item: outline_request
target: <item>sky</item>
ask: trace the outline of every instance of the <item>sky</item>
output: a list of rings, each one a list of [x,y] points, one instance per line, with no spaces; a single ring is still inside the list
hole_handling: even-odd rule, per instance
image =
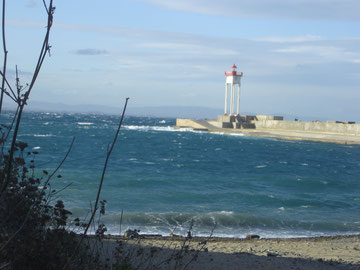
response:
[[[234,63],[243,72],[240,111],[258,114],[282,114],[335,120],[360,121],[360,0],[145,0],[54,0],[55,10],[53,27],[50,40],[51,56],[46,58],[43,67],[29,101],[56,102],[72,105],[83,104],[92,104],[122,107],[126,97],[130,97],[129,106],[135,107],[150,106],[197,106],[213,108],[224,108],[224,97],[225,71],[229,71]],[[29,82],[45,31],[46,15],[42,0],[7,1],[6,14],[6,38],[8,53],[8,79],[14,81],[15,64],[20,71],[22,84]]]

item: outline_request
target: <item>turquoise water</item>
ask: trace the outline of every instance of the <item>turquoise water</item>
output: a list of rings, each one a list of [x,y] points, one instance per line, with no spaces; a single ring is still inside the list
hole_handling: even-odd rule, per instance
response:
[[[287,141],[271,139],[174,130],[175,119],[126,117],[120,135],[109,164],[102,192],[101,199],[107,200],[106,214],[103,220],[112,234],[119,234],[120,212],[124,211],[122,231],[128,228],[140,229],[142,233],[158,233],[167,235],[175,229],[175,233],[185,233],[191,221],[194,220],[193,234],[198,235],[208,235],[216,223],[215,236],[242,237],[247,234],[254,233],[269,237],[292,237],[360,233],[360,146],[342,145],[300,141]],[[75,216],[83,217],[88,213],[90,201],[94,202],[108,146],[116,130],[119,117],[103,115],[46,113],[25,113],[19,139],[27,142],[41,153],[36,157],[36,167],[41,171],[54,169],[65,154],[73,136],[77,138],[72,150],[61,170],[62,178],[53,180],[52,186],[56,189],[72,184],[58,195]],[[9,121],[10,113],[1,116],[2,123]]]

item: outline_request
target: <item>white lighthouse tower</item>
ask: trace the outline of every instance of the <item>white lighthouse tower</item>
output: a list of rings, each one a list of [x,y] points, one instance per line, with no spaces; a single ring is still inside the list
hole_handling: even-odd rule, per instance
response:
[[[237,107],[236,115],[240,115],[240,95],[241,77],[243,76],[243,72],[237,72],[237,68],[235,64],[232,67],[232,71],[230,72],[225,72],[226,79],[225,86],[225,102],[224,115],[228,115],[228,111],[230,115],[234,115],[235,97],[235,88],[237,85],[237,104],[236,109]],[[229,97],[228,92],[230,87],[230,109],[229,106]]]

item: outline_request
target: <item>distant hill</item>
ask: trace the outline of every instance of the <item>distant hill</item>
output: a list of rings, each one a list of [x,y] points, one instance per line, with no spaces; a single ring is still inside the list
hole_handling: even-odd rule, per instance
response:
[[[135,107],[130,105],[127,109],[127,115],[134,116],[156,117],[171,118],[212,119],[216,119],[218,115],[223,114],[223,109],[191,106],[157,106]],[[59,103],[42,102],[36,101],[31,101],[26,109],[26,110],[30,111],[53,112],[91,113],[98,113],[105,114],[120,115],[122,111],[123,107],[116,107],[101,105],[70,105]],[[309,116],[304,115],[302,116],[283,113],[267,113],[270,115],[276,115],[283,116],[285,120],[294,120],[295,118],[301,121],[311,121],[318,120],[322,121],[333,120],[337,119],[328,119],[323,117]],[[266,114],[264,113],[244,112],[241,114],[252,115]],[[4,109],[15,109],[14,105],[10,106],[5,104]]]
[[[156,117],[173,118],[217,118],[217,115],[222,114],[222,109],[209,108],[203,107],[177,106],[158,106],[154,107],[150,106],[146,107],[136,107],[128,106],[127,111],[127,115],[136,116]],[[30,111],[49,112],[61,112],[84,113],[94,113],[113,114],[117,115],[121,114],[123,107],[116,107],[100,105],[70,105],[59,103],[42,102],[36,101],[31,101],[26,109],[26,110]],[[5,105],[5,109],[15,109],[15,105],[9,106]]]

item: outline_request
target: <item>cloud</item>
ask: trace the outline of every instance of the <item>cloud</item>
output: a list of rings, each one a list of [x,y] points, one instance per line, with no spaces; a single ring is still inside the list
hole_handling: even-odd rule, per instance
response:
[[[256,41],[261,41],[275,43],[298,43],[316,41],[320,41],[325,39],[320,36],[310,35],[303,35],[305,36],[287,37],[282,37],[278,36],[270,37],[266,37],[254,39]]]
[[[33,0],[29,0],[28,2],[27,0],[26,7],[29,8],[33,8],[37,7],[37,3]]]
[[[340,61],[354,63],[360,63],[360,52],[352,52],[340,47],[330,46],[321,46],[305,45],[303,46],[295,46],[283,48],[274,51],[279,53],[294,54],[304,54],[316,56],[321,57],[327,60],[332,61]]]
[[[183,43],[161,42],[152,42],[140,43],[136,44],[136,47],[141,48],[147,48],[155,50],[160,50],[163,52],[167,52],[171,53],[178,52],[183,52],[184,54],[191,55],[207,54],[227,56],[233,56],[238,54],[238,51],[234,49],[228,49],[217,46],[213,46],[210,44],[204,44],[190,43],[185,39]]]
[[[88,48],[86,49],[80,49],[72,52],[75,54],[80,55],[105,55],[109,54],[108,51],[104,50],[94,49]]]
[[[210,15],[227,16],[247,18],[261,18],[284,19],[300,19],[329,20],[360,21],[360,1],[356,0],[272,0],[225,0],[221,1],[215,0],[174,0],[170,1],[166,0],[138,0],[156,5],[166,9],[190,12]]]

